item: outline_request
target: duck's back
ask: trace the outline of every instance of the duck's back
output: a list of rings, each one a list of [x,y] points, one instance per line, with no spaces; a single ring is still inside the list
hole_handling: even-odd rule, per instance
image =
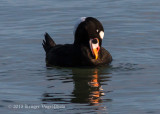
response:
[[[74,49],[72,44],[67,44],[63,45],[57,45],[51,48],[49,52],[47,53],[46,54],[46,61],[47,65],[51,65],[62,66],[73,66],[74,62]]]

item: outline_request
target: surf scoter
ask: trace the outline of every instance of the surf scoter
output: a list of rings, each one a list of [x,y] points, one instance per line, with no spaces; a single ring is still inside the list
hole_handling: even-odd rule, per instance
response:
[[[51,65],[58,66],[98,66],[108,64],[110,64],[112,60],[112,57],[110,53],[100,45],[102,45],[102,40],[104,36],[104,30],[102,25],[96,18],[90,17],[81,17],[75,26],[74,33],[74,43],[72,44],[57,45],[49,35],[48,33],[45,33],[45,39],[42,44],[44,49],[46,53],[46,65],[49,66],[53,66]]]

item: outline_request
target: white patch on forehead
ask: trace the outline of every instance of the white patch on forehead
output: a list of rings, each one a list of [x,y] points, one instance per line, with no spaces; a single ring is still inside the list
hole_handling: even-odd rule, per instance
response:
[[[78,27],[80,23],[85,21],[86,17],[80,17],[82,18],[78,19],[74,27],[74,28],[73,32],[74,36],[77,29],[77,27]]]
[[[102,40],[104,36],[104,32],[102,31],[100,31],[99,35]]]

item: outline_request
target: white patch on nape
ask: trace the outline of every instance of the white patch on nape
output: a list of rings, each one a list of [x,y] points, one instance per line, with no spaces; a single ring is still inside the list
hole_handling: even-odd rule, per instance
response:
[[[77,29],[77,27],[78,27],[80,23],[85,21],[86,17],[80,17],[82,18],[78,19],[74,27],[74,28],[73,32],[74,36]]]
[[[104,36],[104,32],[102,31],[100,31],[99,35],[102,40]]]

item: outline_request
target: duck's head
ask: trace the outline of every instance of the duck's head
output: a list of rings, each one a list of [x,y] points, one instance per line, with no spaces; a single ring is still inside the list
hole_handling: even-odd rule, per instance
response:
[[[102,24],[96,19],[92,17],[81,17],[76,24],[74,30],[74,35],[75,39],[74,44],[79,46],[84,45],[82,46],[86,46],[91,50],[92,56],[93,54],[94,59],[98,59],[98,53],[101,48],[102,42],[102,40],[104,36],[104,30]]]

